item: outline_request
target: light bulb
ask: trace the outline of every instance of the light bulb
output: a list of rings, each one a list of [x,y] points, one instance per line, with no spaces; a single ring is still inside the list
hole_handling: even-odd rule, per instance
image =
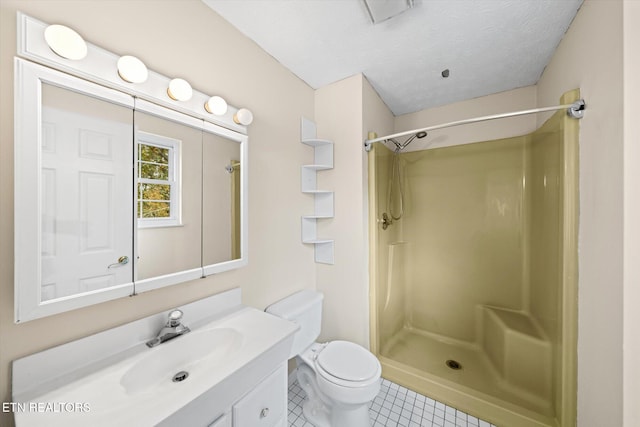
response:
[[[226,101],[222,97],[218,96],[213,96],[205,103],[204,108],[210,113],[217,115],[223,115],[227,112],[228,106]]]
[[[252,123],[253,119],[253,115],[250,110],[249,110],[245,108],[240,108],[236,113],[233,118],[234,122],[238,124],[244,125],[246,126]]]
[[[87,54],[87,47],[86,43],[80,35],[71,28],[61,25],[54,24],[47,27],[44,32],[45,41],[55,54],[67,59],[76,60],[83,59]]]
[[[167,94],[171,99],[179,101],[187,101],[191,99],[193,92],[191,85],[185,80],[180,78],[175,78],[170,81],[169,86],[167,90]]]
[[[130,83],[142,83],[146,81],[148,77],[148,70],[144,63],[136,57],[128,55],[120,57],[117,63],[118,73],[123,80]]]

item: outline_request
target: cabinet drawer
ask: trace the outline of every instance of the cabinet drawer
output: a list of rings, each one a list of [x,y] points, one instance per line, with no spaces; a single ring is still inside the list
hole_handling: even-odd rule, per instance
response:
[[[286,365],[283,365],[263,381],[253,390],[245,396],[233,406],[233,427],[272,427],[286,415],[287,395],[287,384]]]
[[[225,414],[224,414],[211,423],[208,427],[231,427],[231,416],[229,413]]]

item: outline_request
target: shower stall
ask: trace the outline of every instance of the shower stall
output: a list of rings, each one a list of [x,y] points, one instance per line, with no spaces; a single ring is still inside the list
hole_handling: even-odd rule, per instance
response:
[[[375,144],[369,154],[371,318],[371,347],[382,363],[384,377],[501,426],[574,426],[576,414],[577,200],[578,122],[563,111],[557,112],[534,133],[505,139],[407,152],[407,143]],[[566,93],[560,101],[565,104],[578,100],[578,90]]]

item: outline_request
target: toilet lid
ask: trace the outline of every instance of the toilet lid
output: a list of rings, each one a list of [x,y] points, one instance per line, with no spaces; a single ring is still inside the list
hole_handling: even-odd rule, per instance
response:
[[[345,341],[332,341],[318,355],[317,362],[326,372],[335,377],[348,381],[364,381],[369,379],[377,374],[379,367],[379,363],[375,356],[362,347],[354,343]]]

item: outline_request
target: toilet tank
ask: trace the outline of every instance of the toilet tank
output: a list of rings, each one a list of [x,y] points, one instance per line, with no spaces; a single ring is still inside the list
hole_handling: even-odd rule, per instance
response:
[[[313,290],[302,290],[287,297],[267,307],[265,311],[271,314],[294,322],[300,325],[300,330],[296,333],[289,358],[293,357],[300,354],[314,343],[320,334],[322,314],[322,308],[323,294]]]

